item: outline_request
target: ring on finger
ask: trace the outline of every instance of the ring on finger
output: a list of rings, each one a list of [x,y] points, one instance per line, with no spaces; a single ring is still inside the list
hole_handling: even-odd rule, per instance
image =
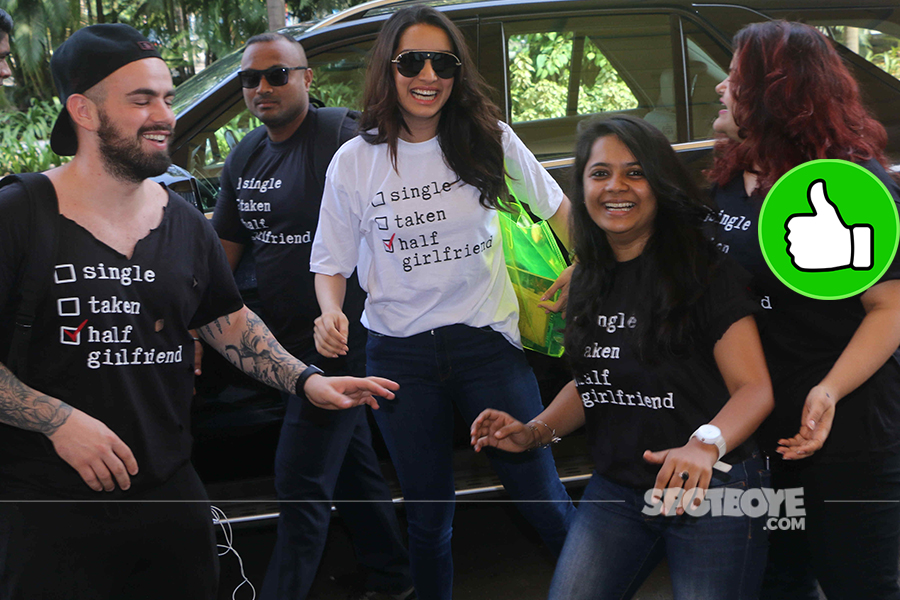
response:
[[[689,478],[689,472],[686,470],[685,470],[681,472],[680,476],[681,480],[686,482]]]

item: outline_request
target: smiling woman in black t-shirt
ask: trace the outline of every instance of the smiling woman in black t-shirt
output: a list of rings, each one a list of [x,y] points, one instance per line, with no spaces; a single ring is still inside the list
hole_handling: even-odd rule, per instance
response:
[[[900,188],[885,169],[886,130],[864,109],[857,84],[828,38],[806,24],[775,21],[750,25],[736,34],[730,76],[717,86],[723,107],[712,127],[725,136],[717,144],[717,159],[709,173],[719,210],[716,245],[753,273],[751,287],[763,299],[760,331],[773,382],[776,409],[761,429],[760,443],[770,454],[774,488],[803,488],[806,514],[804,530],[772,531],[764,597],[818,600],[817,580],[829,600],[867,598],[900,599],[900,351],[900,257],[896,256],[879,282],[860,295],[836,301],[812,299],[790,290],[773,275],[762,258],[756,225],[764,197],[782,175],[804,162],[821,158],[849,160],[871,171],[899,202]],[[743,222],[740,228],[726,227],[736,216]],[[870,200],[862,195],[853,201],[865,203]]]
[[[586,423],[595,469],[559,560],[550,593],[550,599],[629,598],[664,555],[668,559],[676,599],[756,599],[765,562],[766,542],[759,510],[752,518],[730,507],[724,496],[738,498],[742,492],[762,487],[763,464],[748,438],[773,408],[771,385],[752,313],[758,309],[746,292],[746,272],[720,256],[703,232],[703,222],[711,213],[663,134],[642,120],[618,116],[590,122],[582,128],[577,145],[571,229],[579,260],[571,282],[566,343],[575,378],[539,416],[526,425],[499,411],[487,410],[472,424],[472,442],[477,451],[488,445],[516,453],[548,443]]]

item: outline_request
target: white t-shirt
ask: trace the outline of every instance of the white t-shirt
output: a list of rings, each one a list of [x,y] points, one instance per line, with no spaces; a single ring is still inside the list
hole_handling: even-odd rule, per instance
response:
[[[410,143],[398,139],[398,172],[392,168],[387,144],[371,145],[358,136],[341,146],[328,168],[318,224],[311,255],[311,270],[317,274],[350,276],[357,267],[360,284],[368,294],[361,323],[374,332],[395,337],[407,337],[450,324],[464,324],[474,327],[488,326],[502,333],[512,344],[521,347],[518,325],[518,305],[504,262],[498,213],[480,206],[478,189],[462,182],[444,161],[437,137],[422,143]],[[513,192],[542,220],[553,216],[562,201],[563,191],[506,123],[501,123],[505,163]]]

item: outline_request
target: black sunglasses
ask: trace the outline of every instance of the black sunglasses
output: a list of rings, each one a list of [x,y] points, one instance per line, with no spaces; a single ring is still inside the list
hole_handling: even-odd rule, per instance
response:
[[[414,77],[420,73],[424,67],[426,60],[431,60],[432,69],[439,78],[450,79],[454,77],[461,63],[458,57],[451,53],[439,51],[407,51],[400,54],[390,62],[396,63],[399,73],[405,77]]]
[[[251,69],[239,71],[239,75],[242,87],[250,89],[258,87],[263,76],[271,86],[277,87],[285,85],[288,81],[290,71],[299,70],[305,70],[309,68],[308,66],[302,66],[298,67],[274,67],[264,70],[255,70]]]

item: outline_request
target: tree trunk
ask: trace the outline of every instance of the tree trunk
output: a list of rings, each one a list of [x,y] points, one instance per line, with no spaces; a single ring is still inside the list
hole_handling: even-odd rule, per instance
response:
[[[266,0],[267,4],[267,8],[269,28],[270,31],[274,31],[285,27],[285,0]]]
[[[105,23],[105,18],[102,4],[102,0],[96,0],[97,23],[101,24]]]
[[[180,3],[176,7],[176,17],[181,21],[181,31],[186,32],[187,40],[186,48],[188,64],[185,70],[185,78],[195,75],[195,69],[194,65],[195,59],[195,55],[193,45],[190,36],[190,26],[186,15]]]
[[[844,32],[845,38],[845,46],[856,54],[859,54],[859,46],[860,40],[859,29],[855,27],[850,27],[846,27]]]

